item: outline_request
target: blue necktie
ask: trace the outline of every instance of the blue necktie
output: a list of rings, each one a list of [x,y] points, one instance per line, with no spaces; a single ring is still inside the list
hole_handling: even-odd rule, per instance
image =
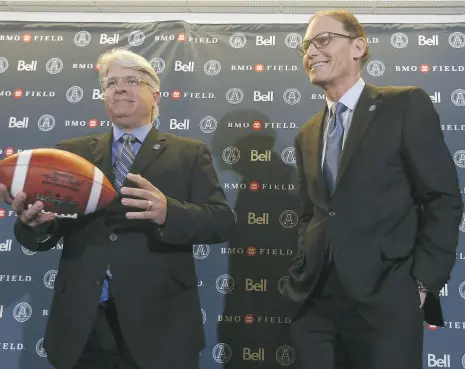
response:
[[[120,189],[130,170],[135,158],[135,153],[131,143],[137,142],[137,138],[131,134],[125,134],[119,139],[123,143],[120,150],[119,155],[115,158],[114,167],[113,165],[114,185],[115,189],[119,192]]]
[[[115,159],[113,167],[113,175],[114,177],[113,184],[118,193],[126,177],[129,172],[134,161],[135,155],[132,145],[138,139],[131,134],[125,134],[120,138],[120,142],[122,142],[122,146],[118,155]],[[112,275],[110,270],[110,266],[108,266],[106,272],[106,277],[104,281],[104,285],[101,298],[101,301],[105,301],[108,300],[108,280],[112,280]]]
[[[344,134],[344,127],[342,114],[347,108],[344,104],[337,102],[332,106],[331,111],[332,116],[331,117],[328,126],[328,131],[327,135],[325,159],[323,165],[323,173],[331,193],[333,193],[337,178]]]

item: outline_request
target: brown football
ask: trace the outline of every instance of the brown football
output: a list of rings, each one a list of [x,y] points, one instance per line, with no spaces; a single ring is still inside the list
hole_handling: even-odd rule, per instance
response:
[[[0,183],[5,184],[13,197],[21,191],[27,193],[27,205],[31,205],[38,200],[42,201],[44,205],[43,211],[56,213],[58,217],[67,217],[74,218],[78,215],[89,214],[104,208],[115,198],[116,192],[112,184],[99,168],[87,160],[78,155],[63,150],[47,148],[37,148],[39,149],[26,150],[8,157],[0,161]]]

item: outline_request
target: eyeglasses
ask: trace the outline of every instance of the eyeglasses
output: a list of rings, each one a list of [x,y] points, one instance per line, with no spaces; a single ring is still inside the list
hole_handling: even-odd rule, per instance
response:
[[[105,90],[115,88],[118,84],[120,80],[122,80],[124,85],[135,86],[137,86],[143,84],[150,86],[150,85],[146,80],[141,77],[135,76],[124,76],[122,77],[116,77],[106,78],[106,77],[101,80],[101,84],[104,91]]]
[[[312,39],[303,41],[302,43],[298,45],[297,50],[298,54],[302,57],[307,53],[311,43],[318,49],[321,49],[327,46],[330,42],[333,37],[347,38],[352,40],[358,38],[358,37],[336,33],[330,32],[326,32],[320,34],[316,36]]]

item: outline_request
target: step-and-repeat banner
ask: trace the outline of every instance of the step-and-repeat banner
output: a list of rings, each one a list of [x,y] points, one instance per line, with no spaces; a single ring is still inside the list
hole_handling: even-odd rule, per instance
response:
[[[297,189],[293,140],[298,128],[325,105],[325,94],[309,82],[302,69],[302,61],[295,50],[306,31],[306,24],[244,24],[224,25],[190,24],[180,20],[146,24],[0,23],[0,148],[2,158],[28,148],[53,147],[58,140],[111,130],[111,123],[105,113],[102,93],[99,87],[96,61],[101,53],[116,46],[126,47],[144,56],[152,63],[161,79],[160,117],[153,122],[161,131],[200,139],[210,147],[219,176],[229,202],[239,216],[236,231],[229,243],[217,245],[194,245],[193,252],[196,262],[207,342],[201,361],[201,369],[298,368],[298,363],[288,332],[293,306],[282,293],[287,269],[295,253],[299,203]],[[441,127],[458,170],[461,186],[465,186],[465,24],[366,24],[371,56],[362,74],[366,82],[383,85],[418,85],[428,92],[441,118]],[[62,243],[46,253],[31,253],[15,241],[12,228],[16,218],[10,207],[1,204],[0,216],[0,369],[50,369],[43,346],[43,340]],[[424,367],[465,368],[465,244],[461,233],[456,265],[451,279],[441,292],[446,322],[445,329],[425,325]]]

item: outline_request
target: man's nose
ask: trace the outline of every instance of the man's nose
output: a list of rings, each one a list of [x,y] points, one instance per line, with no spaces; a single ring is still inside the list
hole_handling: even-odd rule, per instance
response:
[[[126,86],[122,81],[118,81],[117,85],[115,87],[115,93],[119,93],[126,92]]]
[[[318,55],[319,55],[319,50],[315,47],[313,43],[310,43],[310,44],[307,50],[307,56],[311,57],[309,58],[313,58]]]

